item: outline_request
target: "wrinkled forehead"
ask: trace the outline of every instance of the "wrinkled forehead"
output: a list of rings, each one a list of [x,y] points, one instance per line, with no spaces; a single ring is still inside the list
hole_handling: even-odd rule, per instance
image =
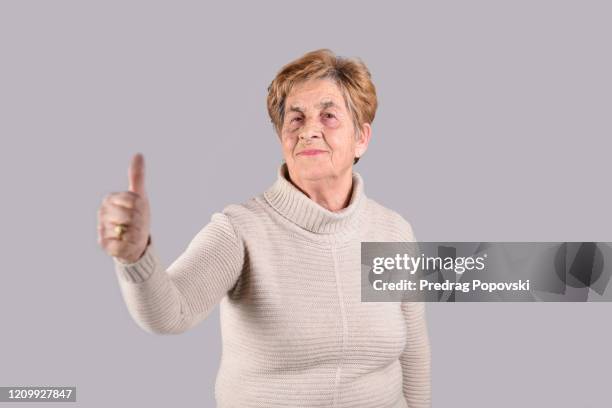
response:
[[[313,109],[324,109],[329,108],[346,109],[346,101],[340,88],[332,79],[311,79],[294,85],[288,94],[285,103],[286,111],[298,111],[302,112]]]

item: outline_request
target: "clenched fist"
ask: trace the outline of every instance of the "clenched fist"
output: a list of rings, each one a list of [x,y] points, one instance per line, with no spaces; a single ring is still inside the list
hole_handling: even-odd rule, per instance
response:
[[[110,193],[105,196],[98,211],[98,242],[107,254],[115,257],[122,263],[133,263],[140,259],[148,246],[150,235],[150,210],[145,188],[145,175],[144,156],[139,153],[133,156],[128,172],[129,184],[128,191]],[[116,227],[121,224],[125,227]]]

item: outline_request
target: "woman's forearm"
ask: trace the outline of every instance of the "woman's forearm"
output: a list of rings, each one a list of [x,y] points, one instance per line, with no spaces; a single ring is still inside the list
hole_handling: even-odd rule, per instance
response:
[[[407,328],[407,339],[405,348],[400,357],[403,375],[403,388],[404,396],[410,408],[429,408],[431,405],[431,360],[430,345],[425,313],[425,303],[419,302],[406,302],[401,304]]]
[[[221,213],[214,213],[210,223],[201,230],[190,243],[187,248],[167,269],[163,268],[157,253],[155,242],[151,240],[142,257],[135,263],[125,264],[114,258],[115,268],[124,300],[130,314],[137,324],[147,332],[159,334],[176,334],[184,332],[206,318],[218,302],[236,282],[242,270],[244,255],[244,247],[226,215]]]

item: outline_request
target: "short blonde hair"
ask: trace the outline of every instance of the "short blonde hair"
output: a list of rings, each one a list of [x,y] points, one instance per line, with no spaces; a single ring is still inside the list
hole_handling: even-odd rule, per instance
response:
[[[356,137],[360,135],[362,124],[373,122],[378,104],[375,87],[371,80],[371,74],[366,65],[358,58],[347,58],[335,55],[330,49],[319,49],[308,53],[282,67],[268,88],[267,104],[268,112],[277,133],[280,137],[285,114],[285,106],[286,98],[295,84],[311,79],[331,79],[337,84],[344,98],[347,109],[352,116]],[[355,158],[354,163],[358,162],[359,158]]]

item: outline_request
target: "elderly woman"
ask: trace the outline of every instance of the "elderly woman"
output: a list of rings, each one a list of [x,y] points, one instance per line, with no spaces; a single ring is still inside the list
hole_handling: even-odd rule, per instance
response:
[[[341,58],[326,49],[310,52],[283,67],[268,88],[268,111],[282,147],[284,162],[277,170],[277,180],[264,192],[239,205],[233,204],[212,215],[211,221],[200,230],[182,254],[166,269],[162,266],[149,232],[150,218],[144,183],[144,158],[139,154],[134,157],[129,170],[130,190],[106,195],[99,212],[99,243],[113,259],[121,291],[131,316],[142,329],[155,334],[182,333],[200,323],[219,302],[223,350],[214,392],[219,407],[430,407],[430,351],[423,302],[361,302],[361,272],[360,245],[362,241],[415,241],[410,224],[398,214],[366,196],[362,177],[352,167],[367,150],[378,101],[368,68],[358,59]]]

